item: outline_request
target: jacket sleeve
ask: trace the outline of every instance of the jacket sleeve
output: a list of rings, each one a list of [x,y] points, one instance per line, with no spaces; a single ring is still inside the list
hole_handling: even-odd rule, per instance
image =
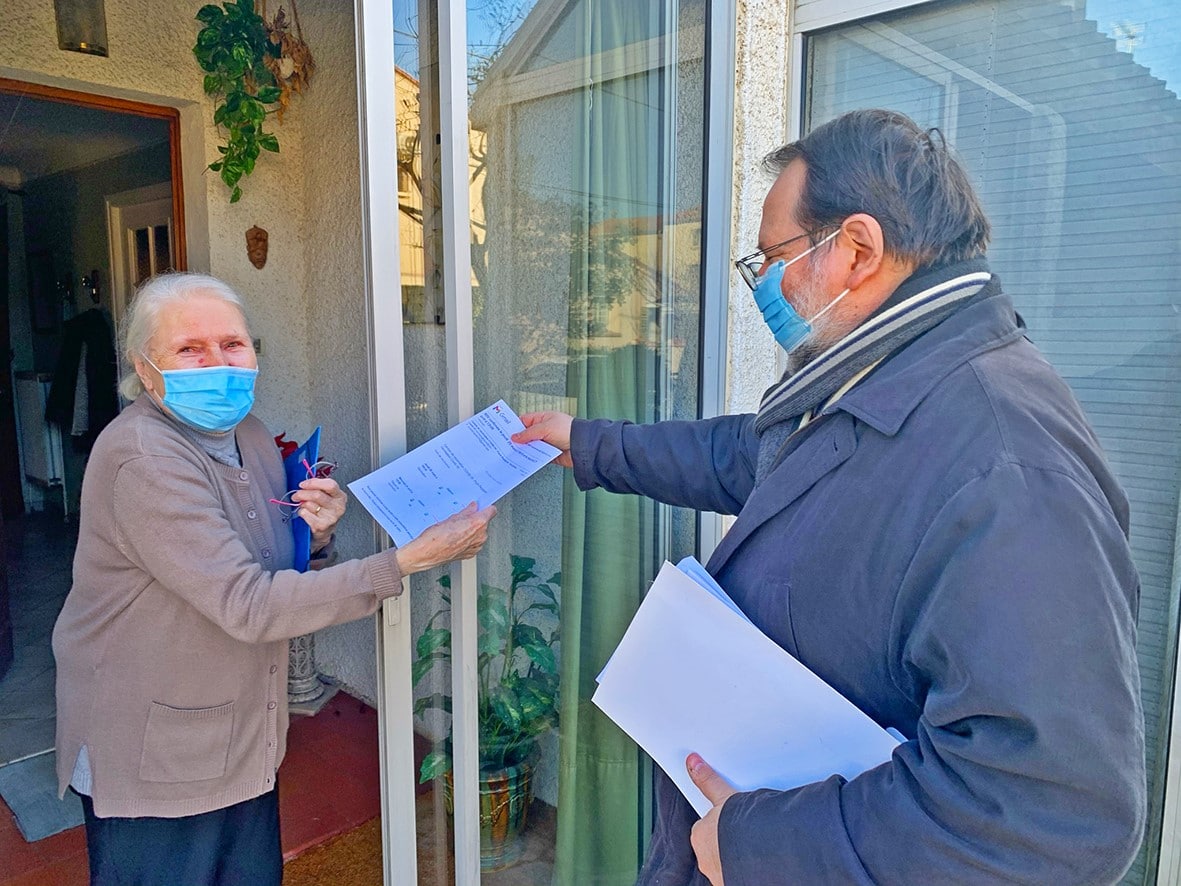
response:
[[[580,489],[602,488],[612,492],[640,494],[671,505],[726,514],[738,514],[754,486],[758,441],[753,430],[753,414],[696,421],[669,421],[640,425],[625,421],[575,420],[570,434],[575,479]]]
[[[393,550],[302,574],[290,569],[271,572],[256,562],[226,517],[214,488],[199,467],[182,458],[155,455],[132,458],[120,466],[112,482],[116,541],[126,557],[163,588],[179,596],[236,639],[251,643],[286,639],[372,614],[382,599],[401,592],[401,577]]]
[[[1144,830],[1146,801],[1143,725],[1134,641],[1139,587],[1128,546],[1108,503],[1061,472],[1006,464],[976,479],[950,497],[921,537],[902,583],[891,626],[891,679],[921,707],[913,735],[895,750],[891,761],[847,782],[837,776],[789,792],[759,791],[731,796],[720,817],[720,848],[726,886],[773,882],[842,883],[1110,883],[1119,879],[1133,860]]]

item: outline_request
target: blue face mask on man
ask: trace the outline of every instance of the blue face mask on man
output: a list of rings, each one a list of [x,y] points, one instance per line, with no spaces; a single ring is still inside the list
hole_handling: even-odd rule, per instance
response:
[[[776,261],[761,275],[754,289],[754,298],[777,343],[790,354],[812,333],[815,323],[851,290],[846,289],[825,307],[810,319],[803,318],[787,300],[782,293],[782,278],[787,267],[803,258],[838,234],[837,230],[789,261]]]
[[[232,430],[250,411],[254,402],[254,388],[258,370],[227,365],[169,370],[161,370],[145,356],[145,360],[163,377],[165,393],[161,401],[166,408],[181,421],[195,428],[211,432],[222,433]]]

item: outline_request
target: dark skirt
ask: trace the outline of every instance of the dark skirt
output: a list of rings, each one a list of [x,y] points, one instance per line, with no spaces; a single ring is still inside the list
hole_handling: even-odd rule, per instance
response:
[[[211,812],[177,818],[97,818],[90,797],[82,796],[92,886],[280,886],[282,879],[282,854],[280,838],[278,792],[277,788],[259,797]]]

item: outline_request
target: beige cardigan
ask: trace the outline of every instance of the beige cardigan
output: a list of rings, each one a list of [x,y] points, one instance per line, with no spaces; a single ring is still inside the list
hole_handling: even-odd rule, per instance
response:
[[[308,573],[294,572],[291,531],[268,500],[286,491],[281,457],[267,429],[251,415],[235,430],[243,466],[227,466],[212,459],[143,394],[99,435],[86,468],[72,587],[55,627],[52,644],[57,663],[57,766],[60,791],[64,794],[82,746],[89,752],[95,813],[101,817],[185,816],[221,808],[268,792],[285,751],[288,638],[373,614],[382,599],[401,592],[400,576],[393,550]]]

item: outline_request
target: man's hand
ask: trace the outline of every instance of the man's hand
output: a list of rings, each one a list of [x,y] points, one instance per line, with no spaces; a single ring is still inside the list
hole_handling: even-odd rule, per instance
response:
[[[691,829],[691,844],[697,859],[699,871],[715,886],[724,886],[718,837],[718,823],[722,807],[728,798],[736,792],[700,755],[693,753],[686,758],[686,766],[692,781],[713,804],[713,808]]]
[[[554,459],[555,463],[567,468],[572,468],[573,464],[570,452],[570,439],[573,417],[561,412],[528,413],[519,417],[526,429],[513,435],[511,439],[517,443],[526,443],[538,440],[545,442],[561,450],[561,454]]]

